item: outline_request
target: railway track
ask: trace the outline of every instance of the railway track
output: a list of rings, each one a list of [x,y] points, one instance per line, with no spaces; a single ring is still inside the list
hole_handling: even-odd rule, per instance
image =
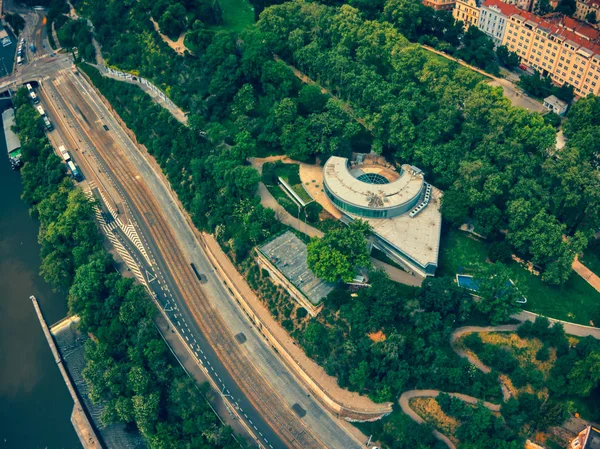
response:
[[[121,187],[126,200],[134,208],[154,242],[158,251],[157,257],[162,259],[189,311],[203,334],[216,353],[219,359],[234,380],[266,422],[291,448],[306,449],[326,447],[317,440],[260,373],[236,340],[221,316],[204,293],[160,207],[142,178],[137,173],[124,151],[120,147],[111,134],[105,131],[100,118],[70,78],[75,75],[66,74],[53,87],[61,98],[69,98],[69,104],[65,104],[73,118],[92,144],[97,144],[93,150],[110,170],[114,179]]]

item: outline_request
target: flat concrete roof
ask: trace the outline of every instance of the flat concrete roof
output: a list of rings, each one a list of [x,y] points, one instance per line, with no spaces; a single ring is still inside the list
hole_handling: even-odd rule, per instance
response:
[[[420,194],[424,182],[423,175],[413,175],[411,167],[407,165],[402,165],[403,171],[398,178],[386,184],[371,184],[359,180],[349,171],[347,158],[331,156],[324,166],[324,181],[331,193],[346,202],[363,208],[382,209],[397,207],[410,201]],[[382,201],[373,201],[377,197]]]
[[[300,240],[292,231],[288,231],[259,247],[259,249],[266,258],[299,290],[303,293],[312,304],[316,305],[320,304],[322,299],[328,295],[334,288],[334,284],[326,282],[315,276],[308,267],[307,262],[307,255],[306,244]]]
[[[424,267],[429,263],[437,265],[438,259],[440,236],[442,221],[440,206],[442,191],[432,186],[431,199],[428,205],[419,214],[412,218],[405,214],[391,218],[379,219],[360,218],[368,222],[376,234],[399,249]]]
[[[10,108],[2,112],[2,119],[4,131],[8,154],[20,148],[21,146],[20,141],[17,135],[11,129],[14,123],[14,109]]]

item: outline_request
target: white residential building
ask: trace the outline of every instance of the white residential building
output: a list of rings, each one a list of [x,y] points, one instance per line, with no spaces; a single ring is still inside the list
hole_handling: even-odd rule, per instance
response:
[[[491,3],[487,2],[481,5],[478,23],[478,28],[492,39],[495,46],[501,45],[502,40],[508,19],[502,12],[498,6]]]

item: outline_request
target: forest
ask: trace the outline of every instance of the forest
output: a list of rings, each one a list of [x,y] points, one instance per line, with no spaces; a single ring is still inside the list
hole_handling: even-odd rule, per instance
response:
[[[562,284],[571,274],[571,260],[586,247],[591,234],[600,224],[599,179],[593,175],[596,154],[591,147],[581,148],[570,142],[559,158],[554,157],[555,130],[538,115],[511,106],[499,89],[486,85],[479,74],[425,52],[400,34],[401,25],[392,21],[412,2],[386,2],[390,21],[366,19],[359,9],[346,5],[339,8],[296,0],[265,9],[257,25],[239,34],[205,27],[189,32],[185,42],[195,51],[178,57],[159,39],[153,38],[154,30],[148,19],[151,13],[141,2],[129,7],[121,2],[94,0],[76,4],[93,22],[108,63],[150,78],[189,114],[191,127],[207,136],[205,144],[238,154],[243,158],[257,154],[283,153],[300,160],[372,149],[400,162],[408,161],[424,169],[432,183],[445,191],[443,210],[445,218],[457,225],[472,219],[480,232],[493,240],[507,240],[517,254],[539,266],[547,283]],[[273,53],[297,67],[332,93],[324,99],[300,94],[302,87],[286,64],[273,60]],[[129,34],[118,33],[119,29],[129,29]]]
[[[42,260],[41,274],[54,289],[68,292],[69,313],[81,316],[81,331],[94,335],[85,345],[86,367],[83,374],[90,387],[91,400],[106,404],[101,420],[105,423],[122,422],[138,427],[152,448],[216,448],[231,449],[240,447],[229,427],[223,426],[204,398],[209,385],[198,386],[183,370],[172,356],[155,327],[152,318],[157,312],[143,287],[115,272],[112,257],[105,250],[94,217],[93,204],[66,174],[65,166],[54,152],[39,122],[40,117],[30,104],[27,89],[21,88],[15,96],[16,127],[21,143],[25,163],[22,169],[23,198],[31,207],[31,215],[40,222],[39,240]]]

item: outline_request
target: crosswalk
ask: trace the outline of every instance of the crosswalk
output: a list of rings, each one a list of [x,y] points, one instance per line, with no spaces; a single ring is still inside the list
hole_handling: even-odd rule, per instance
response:
[[[149,264],[151,264],[150,258],[148,256],[146,250],[141,241],[136,229],[134,225],[131,223],[121,228],[125,234],[131,241],[136,247],[144,257]]]
[[[139,282],[143,285],[146,285],[146,280],[139,265],[127,250],[114,232],[118,226],[116,220],[106,221],[105,215],[97,204],[94,208],[94,212],[97,220],[104,233],[107,237],[119,255],[123,260]],[[87,197],[91,199],[95,199],[90,188],[84,190]]]
[[[120,218],[118,213],[112,206],[110,201],[108,201],[101,189],[97,189],[102,199],[103,204],[109,212],[111,220],[111,226],[115,226],[111,229],[116,229],[117,227],[122,230],[129,240],[134,244],[137,249],[143,256],[146,261],[151,265],[151,261],[134,225],[130,221],[128,224],[124,224]],[[97,187],[94,181],[90,181],[89,185],[92,190]]]

